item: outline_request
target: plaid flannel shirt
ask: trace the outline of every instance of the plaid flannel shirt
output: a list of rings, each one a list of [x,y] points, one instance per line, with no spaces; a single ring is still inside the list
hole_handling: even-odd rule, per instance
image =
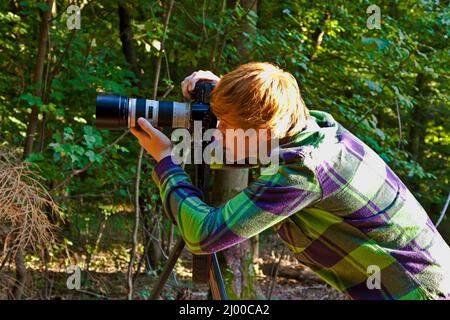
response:
[[[270,227],[276,230],[283,241],[300,262],[309,267],[330,285],[356,299],[437,299],[450,297],[450,249],[436,229],[423,208],[396,175],[374,151],[335,121],[331,115],[320,111],[311,111],[311,116],[306,129],[284,142],[280,142],[280,162],[278,171],[271,175],[262,175],[248,187],[220,207],[212,207],[203,202],[201,191],[193,186],[188,175],[168,157],[160,161],[153,172],[153,177],[160,189],[164,208],[176,224],[189,249],[196,254],[205,254],[219,251],[244,241]],[[373,272],[377,272],[380,281],[378,289]]]

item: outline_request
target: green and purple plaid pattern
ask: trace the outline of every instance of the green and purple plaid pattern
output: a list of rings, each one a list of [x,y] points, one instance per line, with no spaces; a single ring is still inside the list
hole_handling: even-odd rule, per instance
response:
[[[255,182],[219,208],[212,207],[203,202],[201,192],[193,186],[187,174],[168,157],[159,162],[152,175],[160,188],[164,207],[171,218],[177,225],[189,249],[196,254],[212,253],[230,247],[255,235],[270,227],[276,230],[283,241],[301,262],[313,270],[330,285],[356,299],[437,299],[450,297],[450,249],[438,232],[422,207],[401,181],[375,152],[335,121],[331,115],[318,111],[311,111],[311,118],[306,129],[288,140],[280,143],[280,166],[275,175],[261,175]],[[367,283],[374,265],[379,271],[380,287],[370,289]]]

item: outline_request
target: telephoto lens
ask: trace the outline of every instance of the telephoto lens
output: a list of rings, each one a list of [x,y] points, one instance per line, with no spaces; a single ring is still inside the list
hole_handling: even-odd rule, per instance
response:
[[[96,127],[99,129],[118,129],[129,128],[129,121],[128,117],[129,113],[129,101],[128,97],[122,96],[110,95],[102,94],[98,94],[96,100]]]
[[[173,101],[161,101],[138,98],[129,98],[124,96],[105,94],[102,93],[97,95],[96,102],[96,127],[99,129],[118,130],[125,129],[137,126],[137,119],[141,117],[146,118],[154,127],[189,128],[190,124],[190,103],[177,102]]]
[[[97,95],[96,102],[96,127],[99,129],[117,130],[130,128],[138,126],[137,119],[141,117],[146,118],[154,127],[186,128],[190,128],[191,121],[201,120],[207,122],[207,127],[215,127],[215,118],[210,111],[209,103],[212,92],[215,87],[215,83],[207,80],[201,80],[196,83],[194,90],[191,93],[194,101],[192,103],[169,101],[160,101],[141,98],[129,98],[124,96],[101,93]]]

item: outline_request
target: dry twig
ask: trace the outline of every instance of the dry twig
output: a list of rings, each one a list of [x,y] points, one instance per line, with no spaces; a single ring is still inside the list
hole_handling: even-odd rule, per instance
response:
[[[42,254],[44,249],[54,242],[54,225],[50,222],[48,213],[52,214],[56,217],[62,217],[61,211],[57,204],[55,203],[42,182],[43,178],[37,174],[33,167],[33,163],[22,162],[18,153],[4,148],[0,148],[0,225],[4,226],[0,238],[3,242],[3,249],[2,256],[6,256],[10,251],[14,255],[19,250],[31,249],[33,251],[38,251]]]

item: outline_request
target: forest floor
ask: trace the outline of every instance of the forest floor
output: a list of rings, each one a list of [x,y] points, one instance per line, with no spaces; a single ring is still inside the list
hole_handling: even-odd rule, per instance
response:
[[[126,272],[107,272],[95,271],[83,272],[84,278],[80,290],[69,290],[66,284],[69,274],[64,271],[57,271],[29,270],[29,284],[25,291],[25,298],[32,299],[72,299],[76,300],[83,299],[126,299],[127,293],[127,287]],[[274,283],[271,296],[271,300],[340,300],[347,299],[344,295],[327,284],[306,267],[298,263],[294,263],[290,260],[283,260],[280,264],[278,275]],[[176,269],[177,281],[172,276],[168,281],[163,292],[164,299],[182,299],[203,300],[208,298],[208,284],[192,284],[191,278],[192,274],[190,269],[191,263],[190,259],[181,259],[177,264]],[[134,299],[148,299],[156,279],[156,277],[143,273],[136,277]],[[274,278],[268,275],[274,264],[262,261],[261,269],[257,276],[260,291],[266,299]],[[12,278],[13,272],[4,272],[2,276]],[[0,299],[5,299],[6,295],[0,295]],[[2,294],[7,294],[5,289]]]
[[[292,255],[288,254],[283,257],[279,263],[277,276],[274,282],[271,275],[279,260],[265,254],[264,257],[259,259],[259,269],[257,273],[257,280],[259,287],[259,291],[265,299],[269,298],[273,300],[342,300],[347,299],[346,296],[330,286],[321,279],[307,267],[298,262]],[[177,269],[177,274],[184,279],[190,279],[191,275],[191,268],[190,257],[186,255]],[[192,299],[206,299],[208,287],[199,285],[192,289]],[[273,285],[272,293],[269,294],[271,285]]]
[[[29,279],[23,298],[34,299],[126,299],[127,295],[126,260],[115,255],[110,252],[100,252],[93,256],[88,273],[82,268],[82,281],[80,290],[71,290],[66,286],[69,275],[66,271],[67,261],[49,264],[47,272],[42,268],[33,268],[33,261],[28,261]],[[308,268],[301,264],[290,254],[284,254],[281,260],[275,255],[273,251],[269,253],[267,248],[262,248],[258,264],[257,277],[259,297],[266,300],[269,296],[270,287],[273,285],[271,300],[338,300],[347,299],[345,295],[332,288],[317,276]],[[185,249],[175,267],[175,277],[170,277],[163,291],[163,299],[182,299],[203,300],[208,298],[208,284],[192,284],[191,259],[191,254]],[[134,289],[134,299],[148,299],[157,277],[156,272],[140,273],[136,278]],[[6,267],[0,275],[3,289],[0,285],[0,299],[6,299],[8,290],[5,284],[13,280],[13,270]],[[275,282],[271,275],[279,261],[278,273]],[[78,258],[83,266],[85,258],[81,254]]]

